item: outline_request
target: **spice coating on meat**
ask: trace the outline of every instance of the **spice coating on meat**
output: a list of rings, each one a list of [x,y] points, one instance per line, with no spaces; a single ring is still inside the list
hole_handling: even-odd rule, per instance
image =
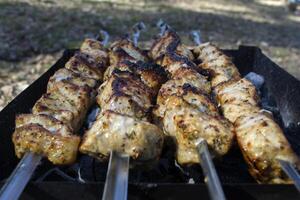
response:
[[[86,39],[81,47],[81,52],[76,54],[66,63],[65,68],[58,70],[50,79],[47,86],[47,93],[43,95],[35,104],[32,110],[32,114],[20,115],[16,118],[16,128],[12,137],[15,147],[16,154],[20,159],[26,152],[31,152],[45,156],[50,161],[55,164],[72,164],[76,159],[80,141],[80,137],[75,135],[80,128],[87,112],[90,107],[95,100],[95,89],[102,79],[103,73],[108,63],[108,56],[107,52],[103,47],[100,42],[92,39]]]
[[[150,63],[145,63],[148,59],[141,50],[136,47],[127,39],[123,39],[112,44],[110,51],[110,66],[104,74],[104,78],[105,82],[98,88],[97,103],[101,107],[101,111],[91,128],[85,133],[83,141],[80,147],[82,153],[88,154],[101,160],[106,160],[111,151],[127,154],[133,159],[137,161],[148,161],[157,160],[162,150],[163,138],[162,131],[155,125],[148,122],[150,110],[154,99],[161,84],[164,80],[164,76],[163,69]]]
[[[121,153],[125,153],[135,160],[140,161],[145,161],[158,159],[160,154],[163,142],[163,134],[160,129],[156,126],[148,122],[139,120],[133,117],[113,112],[114,111],[105,111],[100,114],[97,120],[90,129],[86,132],[82,143],[80,147],[81,152],[89,154],[98,158],[99,159],[107,159],[111,150],[113,150]]]
[[[237,136],[238,143],[245,159],[249,166],[249,170],[251,174],[258,182],[263,183],[293,183],[287,176],[282,169],[277,159],[284,160],[296,165],[299,167],[300,165],[299,159],[293,151],[279,126],[277,125],[271,117],[264,113],[260,112],[256,112],[254,113],[248,114],[237,119],[235,123],[235,128]]]
[[[221,106],[222,111],[224,116],[233,123],[234,123],[237,118],[243,115],[249,114],[253,112],[259,111],[258,104],[259,98],[257,94],[255,86],[251,82],[244,78],[244,79],[228,81],[218,85],[214,90],[217,100]]]
[[[216,99],[220,106],[225,117],[234,124],[237,140],[245,160],[248,165],[250,174],[260,183],[291,183],[291,181],[283,171],[277,159],[281,159],[289,162],[299,167],[299,158],[292,150],[283,132],[269,114],[264,113],[259,106],[259,98],[257,94],[255,86],[245,78],[241,79],[236,67],[235,67],[230,58],[220,51],[216,46],[206,43],[194,49],[194,52],[203,63],[198,66],[209,71],[212,81],[212,85],[215,86],[214,91]]]
[[[203,63],[199,64],[200,69],[205,70],[206,70],[210,73],[212,78],[211,83],[212,81],[212,86],[214,87],[223,82],[228,81],[232,79],[240,79],[240,75],[237,68],[236,68],[231,59],[227,56],[219,49],[216,46],[209,43],[205,43],[193,49],[193,52],[197,58],[197,59],[203,61],[201,62]]]
[[[166,33],[155,41],[150,49],[149,54],[150,57],[155,61],[157,61],[161,59],[162,57],[163,56],[169,52],[184,56],[192,60],[194,59],[194,57],[192,53],[185,45],[181,44],[181,42],[179,36],[174,31],[170,30],[169,29]]]
[[[166,105],[167,108],[163,120],[164,130],[166,134],[172,136],[175,140],[177,144],[177,159],[178,163],[183,164],[187,164],[200,163],[195,144],[199,138],[205,139],[213,153],[218,156],[225,155],[229,150],[232,144],[234,136],[233,131],[233,126],[229,122],[222,118],[218,116],[213,116],[202,112],[195,106],[191,105],[186,102],[181,98],[174,96],[168,98]]]
[[[115,69],[117,69],[120,71],[128,71],[133,73],[139,76],[144,84],[146,84],[149,88],[153,89],[156,95],[162,83],[166,82],[166,76],[167,76],[163,68],[162,68],[158,65],[150,63],[145,63],[141,61],[133,62],[127,61],[129,60],[125,60],[115,65],[111,65],[105,72],[104,76],[104,80],[107,80],[112,74]]]
[[[227,153],[232,145],[234,137],[232,124],[220,116],[216,107],[211,100],[209,96],[211,92],[211,85],[207,78],[199,73],[199,69],[196,64],[192,62],[193,57],[186,54],[182,52],[189,52],[189,50],[185,51],[178,51],[177,47],[180,45],[180,38],[172,31],[167,33],[154,43],[149,53],[156,62],[163,66],[170,75],[170,80],[163,84],[159,92],[157,100],[157,105],[153,112],[156,121],[163,129],[165,134],[172,137],[177,145],[177,162],[182,165],[198,163],[200,162],[196,148],[196,142],[200,139],[206,139],[210,149],[216,156],[221,156]]]

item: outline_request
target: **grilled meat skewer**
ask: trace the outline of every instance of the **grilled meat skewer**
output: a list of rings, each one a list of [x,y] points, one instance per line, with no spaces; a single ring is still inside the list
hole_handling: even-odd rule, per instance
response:
[[[271,115],[263,111],[259,106],[259,99],[254,85],[245,78],[241,79],[235,66],[229,57],[225,56],[216,46],[207,43],[193,49],[195,54],[203,63],[198,67],[211,71],[211,77],[214,81],[215,87],[214,92],[217,100],[222,110],[224,116],[234,124],[237,140],[245,160],[249,167],[249,171],[254,178],[260,183],[291,183],[291,181],[286,175],[280,165],[278,159],[286,161],[299,167],[299,159],[290,146],[283,132],[273,119]]]
[[[157,102],[158,107],[153,112],[159,122],[160,121],[166,135],[171,136],[175,141],[177,145],[177,161],[181,164],[191,164],[200,162],[196,147],[197,141],[201,138],[206,140],[210,148],[215,155],[221,156],[227,153],[232,145],[233,137],[233,128],[231,124],[220,116],[215,106],[210,99],[211,85],[209,81],[197,71],[197,66],[191,60],[190,51],[180,44],[179,38],[175,32],[171,31],[166,31],[165,35],[154,43],[149,53],[157,62],[164,67],[169,74],[170,78],[161,88],[158,95]]]
[[[101,109],[101,113],[98,115],[97,119],[89,130],[85,133],[83,141],[80,147],[80,151],[93,156],[99,159],[107,159],[111,151],[115,151],[119,153],[124,153],[128,155],[132,158],[138,161],[145,161],[158,159],[162,148],[163,138],[161,130],[149,121],[149,114],[157,89],[163,80],[163,76],[159,74],[160,70],[155,68],[159,66],[148,64],[144,64],[148,59],[144,52],[136,47],[129,40],[124,39],[114,42],[110,49],[110,57],[111,65],[105,73],[105,82],[99,87],[98,91],[97,102]]]
[[[92,39],[88,39],[83,42],[79,52],[74,55],[66,64],[65,68],[58,70],[50,79],[47,88],[47,92],[37,101],[32,110],[32,114],[20,115],[16,117],[16,129],[13,135],[13,141],[15,145],[15,149],[17,157],[21,157],[28,151],[46,156],[53,164],[69,164],[75,162],[80,141],[80,137],[75,134],[80,128],[88,110],[95,100],[95,89],[102,80],[103,73],[108,63],[108,56],[107,51],[100,42]]]

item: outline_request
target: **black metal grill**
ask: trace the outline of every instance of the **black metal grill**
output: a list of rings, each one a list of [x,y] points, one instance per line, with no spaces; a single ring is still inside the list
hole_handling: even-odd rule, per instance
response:
[[[241,46],[238,50],[225,50],[224,52],[232,57],[242,76],[252,71],[265,77],[265,83],[261,90],[262,104],[263,108],[270,110],[274,113],[275,119],[281,126],[296,153],[300,156],[300,138],[298,134],[300,129],[300,82],[279,67],[268,58],[256,47]],[[171,142],[166,142],[160,161],[149,166],[135,166],[130,169],[129,180],[129,199],[209,199],[206,187],[203,183],[203,177],[200,166],[179,167],[175,164],[174,157],[175,148]],[[107,163],[102,163],[86,155],[79,155],[78,162],[71,166],[54,166],[45,160],[37,169],[32,180],[23,193],[20,199],[97,199],[102,191],[107,169]],[[258,185],[249,174],[246,165],[237,146],[227,155],[215,162],[218,173],[228,199],[296,199],[300,197],[293,185]],[[16,114],[29,112],[31,108],[45,91],[49,77],[58,69],[63,67],[76,50],[66,50],[61,58],[43,75],[18,96],[0,112],[0,141],[2,141],[0,148],[0,180],[7,179],[19,160],[15,157],[11,136],[14,130]]]

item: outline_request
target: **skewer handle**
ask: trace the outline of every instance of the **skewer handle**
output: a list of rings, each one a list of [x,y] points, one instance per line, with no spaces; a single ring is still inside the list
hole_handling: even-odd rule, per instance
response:
[[[297,171],[294,166],[290,162],[278,159],[279,162],[282,168],[285,172],[293,181],[295,186],[300,193],[300,177]]]
[[[25,187],[29,181],[33,173],[40,162],[42,158],[42,156],[36,154],[30,153],[26,153],[23,157],[8,179],[7,180],[5,184],[1,189],[0,194],[0,200],[17,200],[23,191]]]
[[[205,178],[205,183],[207,184],[211,199],[216,200],[224,200],[226,199],[218,176],[210,154],[207,145],[206,141],[203,139],[199,141],[196,145],[198,152],[199,156],[201,165]]]
[[[104,190],[102,198],[102,200],[127,200],[128,182],[129,159],[129,156],[124,154],[120,154],[113,151],[112,151],[110,155],[109,165],[108,168]]]

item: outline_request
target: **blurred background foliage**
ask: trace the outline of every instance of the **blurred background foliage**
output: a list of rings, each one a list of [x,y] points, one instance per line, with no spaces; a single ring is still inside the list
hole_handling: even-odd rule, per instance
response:
[[[154,0],[114,0],[110,1],[94,0],[11,0],[0,0],[0,110],[14,97],[36,79],[58,59],[65,48],[77,48],[84,38],[95,36],[100,28],[108,31],[113,39],[126,33],[130,32],[130,27],[137,22],[142,21],[147,25],[147,31],[142,34],[141,41],[148,41],[159,32],[154,25],[161,18],[177,30],[185,43],[191,44],[188,38],[189,30],[201,29],[203,41],[211,41],[223,48],[235,48],[239,45],[252,45],[259,46],[273,60],[293,75],[300,79],[300,16],[288,11],[284,0],[183,0],[168,0],[164,1]],[[143,42],[143,46],[148,46],[150,42]]]

